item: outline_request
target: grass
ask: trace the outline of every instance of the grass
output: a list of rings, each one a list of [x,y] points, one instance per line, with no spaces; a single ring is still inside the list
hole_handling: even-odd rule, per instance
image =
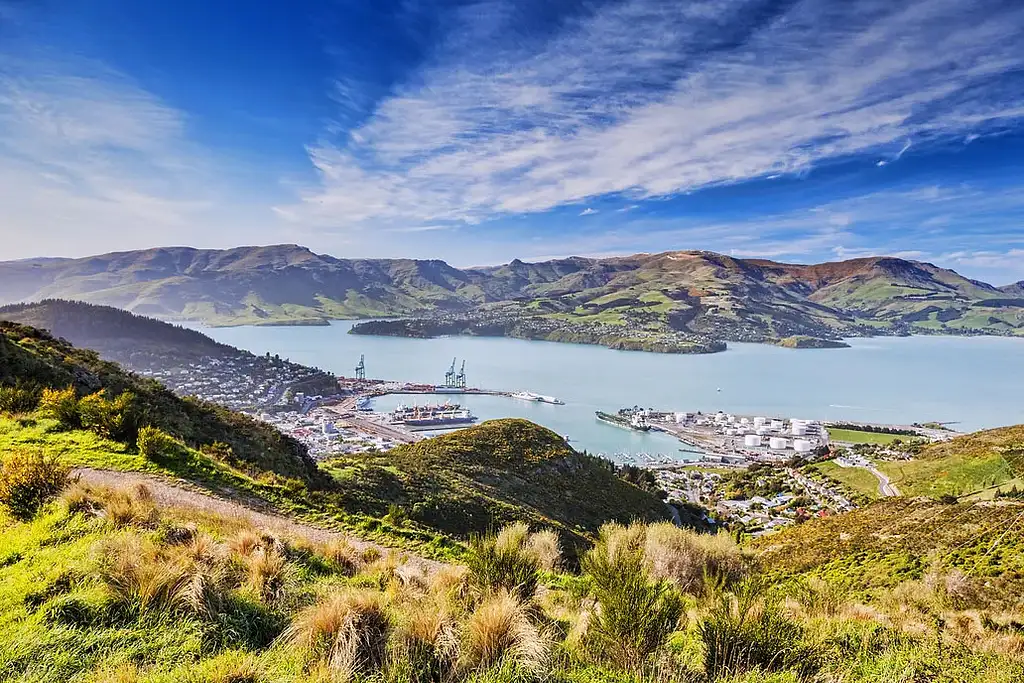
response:
[[[1019,425],[961,435],[949,440],[926,445],[912,460],[880,463],[878,468],[889,476],[905,495],[920,495],[936,497],[944,495],[966,496],[1005,487],[1024,474],[1024,426]]]
[[[868,683],[896,680],[942,680],[969,683],[1009,683],[1024,677],[1024,616],[978,602],[974,575],[925,568],[865,602],[853,584],[835,580],[800,583],[799,572],[771,579],[756,566],[778,570],[791,565],[749,557],[743,560],[754,578],[713,581],[689,597],[680,594],[679,576],[715,573],[714,565],[664,537],[671,530],[640,526],[606,529],[584,576],[561,574],[533,597],[517,597],[504,590],[474,592],[456,567],[425,578],[390,562],[334,567],[328,558],[334,552],[294,539],[272,536],[233,520],[163,508],[119,527],[103,512],[121,495],[146,505],[145,492],[73,491],[27,522],[0,515],[0,678],[21,683],[94,682],[167,683],[185,681],[288,683],[307,681],[506,683],[602,681],[608,683],[795,683],[810,679]],[[1020,571],[1019,539],[1011,539],[998,565],[990,563],[978,577],[1011,588],[1005,577]],[[504,544],[523,537],[522,528],[503,531]],[[887,525],[909,514],[904,507],[880,521]],[[273,592],[254,587],[272,583],[285,576]],[[809,522],[798,530],[806,535],[821,523]],[[664,568],[690,566],[685,574]],[[992,546],[989,534],[978,545]]]
[[[896,440],[907,441],[909,437],[899,435],[844,429],[828,428],[830,439],[833,441],[855,444],[868,444],[887,445]]]
[[[839,483],[853,493],[871,500],[878,499],[880,495],[878,478],[866,469],[858,467],[841,467],[832,461],[824,461],[811,466],[825,476]]]

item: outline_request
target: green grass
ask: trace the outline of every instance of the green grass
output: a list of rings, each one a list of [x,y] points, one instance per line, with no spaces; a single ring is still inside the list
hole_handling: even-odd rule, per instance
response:
[[[831,440],[847,443],[858,444],[858,443],[884,445],[890,444],[896,440],[906,441],[911,438],[906,436],[845,429],[839,429],[829,428],[828,431]]]
[[[868,470],[861,468],[841,467],[830,460],[815,464],[812,467],[827,477],[838,482],[853,493],[873,500],[880,497],[878,478]]]
[[[992,495],[996,487],[1006,487],[1024,474],[1024,424],[958,436],[952,439],[927,445],[911,461],[881,462],[878,468],[890,477],[904,495],[920,495],[936,497],[949,494],[958,496],[987,491]]]

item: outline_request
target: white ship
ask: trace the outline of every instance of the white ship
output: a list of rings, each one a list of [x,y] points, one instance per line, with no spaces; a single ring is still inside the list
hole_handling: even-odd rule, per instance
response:
[[[555,397],[542,395],[527,391],[519,391],[511,394],[511,397],[521,400],[559,405],[564,405],[565,402]]]

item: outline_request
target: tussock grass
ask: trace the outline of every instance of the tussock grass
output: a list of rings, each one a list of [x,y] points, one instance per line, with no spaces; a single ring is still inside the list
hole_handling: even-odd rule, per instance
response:
[[[702,593],[708,582],[734,583],[747,572],[747,564],[739,547],[728,533],[702,534],[665,523],[647,526],[644,551],[646,562],[653,577],[672,581],[681,591],[692,594]]]
[[[477,536],[471,539],[469,556],[467,564],[473,582],[479,590],[486,592],[506,591],[526,600],[531,599],[536,591],[539,578],[540,562],[537,556],[529,546],[530,535],[528,526],[522,522],[505,527],[495,536]]]
[[[281,636],[284,642],[305,652],[311,660],[323,664],[336,676],[346,680],[360,674],[370,674],[379,672],[386,659],[389,638],[393,627],[391,613],[381,594],[370,590],[353,588],[333,593],[317,603],[299,612]]]
[[[550,663],[550,643],[543,633],[531,622],[528,608],[512,593],[499,590],[483,600],[468,618],[464,627],[461,660],[462,666],[470,670],[482,670],[509,667],[531,678],[540,679]]]

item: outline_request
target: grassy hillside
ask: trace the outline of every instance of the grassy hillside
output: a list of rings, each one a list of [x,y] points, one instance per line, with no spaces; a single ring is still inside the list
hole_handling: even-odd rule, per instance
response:
[[[912,461],[879,462],[879,469],[886,473],[906,496],[920,495],[938,497],[943,495],[968,496],[973,494],[984,497],[993,495],[999,489],[1008,490],[1024,473],[1024,426],[1019,425],[972,433],[926,446]]]
[[[343,539],[322,540],[255,527],[250,523],[190,509],[158,506],[147,489],[116,491],[73,486],[30,518],[20,520],[0,511],[0,678],[21,683],[300,683],[416,683],[435,680],[450,683],[719,683],[888,682],[1011,683],[1024,677],[1024,629],[1019,612],[996,606],[971,591],[993,580],[1000,590],[1011,586],[989,561],[975,576],[884,566],[890,589],[874,586],[872,597],[820,579],[806,579],[808,544],[789,546],[791,553],[762,551],[761,560],[776,559],[775,574],[765,574],[727,537],[703,537],[664,525],[605,528],[578,575],[557,571],[560,554],[550,537],[513,526],[475,545],[465,564],[427,574],[399,558],[359,552]],[[825,549],[834,549],[827,522],[809,522],[796,530]],[[1007,567],[1019,565],[1021,552],[1003,558]]]
[[[109,400],[127,391],[133,395],[132,420],[139,425],[155,425],[194,448],[211,447],[219,443],[228,447],[233,458],[257,472],[266,471],[312,483],[322,482],[323,478],[303,445],[265,424],[207,402],[179,398],[159,384],[124,371],[116,364],[101,360],[95,352],[77,348],[38,329],[0,320],[0,386],[22,384],[34,391],[43,388],[61,389],[71,386],[80,397],[102,391]]]
[[[920,580],[931,571],[948,572],[955,569],[976,582],[990,600],[1011,605],[1018,605],[1024,584],[1024,503],[1014,500],[970,502],[950,504],[919,498],[889,498],[845,514],[792,527],[756,540],[752,545],[762,565],[770,571],[789,576],[813,576],[869,593],[892,588],[905,580]]]
[[[574,452],[556,433],[522,419],[491,420],[447,435],[400,447],[385,454],[361,454],[332,458],[323,467],[335,477],[343,496],[354,509],[382,517],[393,504],[404,508],[413,520],[457,536],[486,531],[517,520],[555,528],[579,545],[607,521],[664,520],[669,513],[660,499],[616,477],[609,462]]]
[[[224,250],[173,248],[109,254],[86,258],[0,263],[0,300],[15,301],[59,297],[123,307],[145,315],[201,320],[214,324],[320,323],[330,318],[416,316],[467,323],[512,334],[517,330],[555,340],[606,337],[613,333],[635,345],[660,335],[662,341],[775,341],[788,338],[812,338],[816,347],[844,336],[910,332],[1024,335],[1024,305],[1011,288],[998,289],[926,263],[893,258],[867,258],[813,265],[783,264],[765,260],[739,259],[704,251],[671,252],[604,259],[572,258],[536,263],[513,262],[496,268],[458,270],[441,261],[336,259],[292,244]]]

